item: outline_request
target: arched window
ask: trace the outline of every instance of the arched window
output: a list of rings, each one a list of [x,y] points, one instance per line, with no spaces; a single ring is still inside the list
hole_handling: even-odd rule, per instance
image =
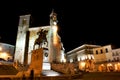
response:
[[[116,58],[114,58],[114,61],[116,61]]]
[[[108,53],[108,49],[107,48],[105,49],[106,53]]]
[[[101,49],[100,51],[102,55],[103,51],[103,50]]]
[[[117,61],[119,61],[119,57],[117,57]]]
[[[96,50],[96,54],[98,54],[98,50]]]

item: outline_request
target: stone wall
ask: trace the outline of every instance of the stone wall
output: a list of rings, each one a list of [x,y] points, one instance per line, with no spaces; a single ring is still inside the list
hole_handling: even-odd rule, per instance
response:
[[[52,63],[51,66],[52,70],[54,70],[61,73],[68,74],[75,74],[75,67],[73,63]]]

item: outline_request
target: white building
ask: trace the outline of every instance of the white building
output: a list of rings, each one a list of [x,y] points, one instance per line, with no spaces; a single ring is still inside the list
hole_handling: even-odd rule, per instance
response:
[[[120,48],[116,49],[113,49],[112,51],[113,61],[120,61]]]
[[[85,44],[81,46],[70,51],[66,53],[68,63],[69,62],[74,63],[79,66],[79,69],[85,71],[92,71],[90,72],[96,71],[105,72],[116,71],[120,71],[120,48],[116,49],[113,49],[113,51],[111,45],[100,46],[98,45]]]
[[[67,61],[69,62],[82,61],[86,60],[87,59],[95,59],[93,60],[97,63],[98,62],[113,61],[113,54],[118,55],[120,55],[117,53],[119,52],[114,50],[114,52],[112,55],[112,50],[111,45],[107,45],[103,46],[97,45],[85,44],[81,46],[70,51],[66,53],[67,57]],[[116,59],[118,58],[114,56]]]
[[[93,49],[96,48],[102,47],[98,45],[84,44],[83,45],[70,51],[66,53],[67,57],[67,61],[69,62],[82,61],[86,60],[87,59],[94,59],[93,53]]]
[[[94,48],[93,51],[94,59],[96,63],[99,62],[112,61],[113,59],[112,54],[112,50],[111,45],[105,45],[107,46],[102,46],[98,48]]]

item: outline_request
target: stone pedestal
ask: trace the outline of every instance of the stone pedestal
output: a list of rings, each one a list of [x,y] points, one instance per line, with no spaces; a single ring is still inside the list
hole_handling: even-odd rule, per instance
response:
[[[29,69],[30,70],[34,70],[35,75],[36,74],[40,74],[43,70],[50,70],[51,68],[51,66],[49,62],[48,61],[44,62],[45,55],[44,57],[44,55],[46,51],[45,52],[44,48],[40,48],[40,49],[33,50],[32,52],[31,63]]]
[[[49,61],[49,57],[48,59],[49,53],[48,48],[43,48],[43,63],[42,70],[51,70],[51,65]]]
[[[46,62],[43,62],[42,70],[51,70],[51,64]]]
[[[31,63],[29,67],[29,70],[34,70],[35,75],[36,74],[40,74],[42,71],[43,57],[43,49],[41,48],[39,49],[37,49],[32,51]]]

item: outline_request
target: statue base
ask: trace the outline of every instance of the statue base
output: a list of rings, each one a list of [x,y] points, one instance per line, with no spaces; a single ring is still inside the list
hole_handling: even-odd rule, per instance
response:
[[[42,66],[42,70],[51,70],[51,64],[48,62],[44,62]]]
[[[43,57],[43,49],[41,48],[39,49],[33,50],[32,52],[31,61],[28,71],[29,72],[32,70],[34,70],[34,74],[37,75],[39,75],[42,71]]]

